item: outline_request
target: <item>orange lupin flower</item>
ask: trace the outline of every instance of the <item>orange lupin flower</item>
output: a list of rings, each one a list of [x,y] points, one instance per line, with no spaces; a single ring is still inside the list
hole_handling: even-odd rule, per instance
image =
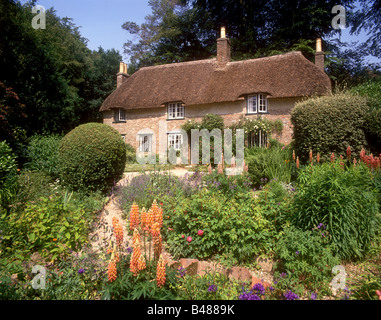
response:
[[[296,159],[295,150],[293,150],[292,158],[294,162]]]
[[[146,261],[143,255],[141,254],[138,261],[137,269],[140,271],[144,270],[146,267]]]
[[[331,163],[333,163],[335,159],[334,153],[332,153],[330,157]]]
[[[117,279],[117,274],[116,261],[113,259],[111,259],[108,266],[108,281],[111,282]]]
[[[154,222],[151,229],[151,235],[154,237],[158,237],[160,234],[160,226],[159,222]]]
[[[365,151],[363,147],[362,150],[360,152],[360,159],[364,162],[365,155]]]
[[[320,163],[320,154],[318,151],[317,156],[317,163]]]
[[[309,156],[309,160],[311,164],[313,161],[313,156],[312,149],[310,149]]]
[[[155,223],[156,221],[159,225],[159,229],[160,228],[162,227],[163,219],[163,210],[160,206],[157,214],[155,217]]]
[[[139,237],[135,237],[135,239],[133,239],[133,250],[130,261],[130,270],[134,275],[135,276],[139,273],[140,269],[138,267],[141,266],[141,262],[139,266],[139,262],[141,256],[140,237],[139,235]],[[138,233],[136,228],[133,234]]]
[[[296,168],[299,169],[299,165],[300,165],[299,161],[299,157],[297,155],[296,162]]]
[[[151,206],[151,209],[153,213],[154,220],[156,221],[156,216],[158,215],[159,211],[159,207],[156,201],[156,200],[155,198]]]
[[[148,221],[147,212],[144,206],[141,211],[141,224],[142,230],[147,231],[148,231]]]
[[[129,219],[130,225],[130,229],[132,230],[138,227],[140,222],[139,219],[139,209],[138,205],[134,202],[131,207],[130,216],[130,221]]]
[[[154,258],[155,260],[159,258],[162,252],[162,238],[160,233],[154,240]]]
[[[147,229],[150,230],[152,229],[152,226],[154,222],[155,216],[154,218],[154,213],[152,209],[149,209],[147,213]]]
[[[135,228],[133,234],[133,240],[132,238],[133,245],[133,249],[134,247],[136,242],[138,241],[140,243],[141,240],[139,231]]]
[[[158,287],[162,287],[165,283],[166,278],[165,267],[165,263],[162,254],[161,254],[158,261],[157,268],[157,276],[156,278]]]
[[[357,161],[355,157],[353,161],[353,166],[355,167],[357,163]]]
[[[114,233],[116,240],[117,246],[121,246],[123,242],[123,228],[121,224],[120,223],[118,218],[114,217],[113,220]]]

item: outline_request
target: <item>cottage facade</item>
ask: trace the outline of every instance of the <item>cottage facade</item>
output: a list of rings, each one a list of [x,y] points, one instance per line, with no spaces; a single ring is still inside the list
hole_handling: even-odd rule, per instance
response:
[[[281,142],[288,144],[292,137],[292,126],[290,120],[290,112],[296,103],[305,97],[328,94],[331,90],[331,83],[324,71],[324,54],[321,49],[321,42],[318,38],[314,64],[304,57],[301,52],[293,52],[262,58],[239,61],[230,61],[230,42],[222,29],[221,36],[217,41],[217,58],[211,59],[162,65],[142,68],[131,76],[127,75],[127,66],[121,62],[120,71],[117,75],[117,89],[106,98],[100,109],[103,114],[103,122],[117,129],[125,140],[140,152],[158,152],[159,145],[164,143],[159,140],[164,126],[165,144],[178,149],[182,141],[179,129],[188,120],[201,121],[204,116],[211,113],[221,115],[226,126],[236,123],[242,116],[252,119],[260,117],[272,120],[281,119],[283,123],[283,131],[275,137]]]

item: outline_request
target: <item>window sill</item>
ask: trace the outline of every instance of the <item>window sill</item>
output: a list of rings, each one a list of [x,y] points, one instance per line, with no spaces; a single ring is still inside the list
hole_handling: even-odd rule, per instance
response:
[[[166,120],[168,121],[179,120],[183,120],[186,118],[184,117],[180,118],[175,118],[171,119],[167,118]]]
[[[247,116],[248,115],[257,115],[266,114],[270,114],[270,112],[266,111],[268,112],[262,112],[252,113],[248,113],[244,114]]]
[[[126,123],[126,120],[121,120],[123,121],[113,121],[112,124],[121,123]]]

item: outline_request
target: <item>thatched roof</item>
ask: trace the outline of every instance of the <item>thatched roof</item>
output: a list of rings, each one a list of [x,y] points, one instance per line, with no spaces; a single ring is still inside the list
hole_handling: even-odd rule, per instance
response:
[[[217,63],[216,59],[212,59],[170,64],[142,68],[131,76],[111,94],[106,98],[99,111],[104,111],[115,108],[133,109],[159,107],[166,103],[180,101],[188,105],[192,105],[234,101],[247,94],[260,92],[269,94],[269,98],[298,97],[327,94],[331,89],[331,83],[327,75],[303,56],[301,52],[292,52],[284,54],[262,58],[232,62],[228,62],[224,67]]]

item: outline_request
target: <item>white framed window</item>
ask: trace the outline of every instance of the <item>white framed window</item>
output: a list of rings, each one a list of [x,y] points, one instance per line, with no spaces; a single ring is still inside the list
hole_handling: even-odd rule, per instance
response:
[[[181,104],[183,103],[169,103],[168,106],[168,119],[183,119],[185,115],[184,112],[184,106]]]
[[[183,134],[179,133],[169,133],[168,136],[168,149],[173,148],[177,151],[180,150],[183,143]]]
[[[119,108],[118,108],[114,110],[114,120],[115,122],[126,121],[126,113],[125,109]]]
[[[249,96],[247,102],[247,113],[257,113],[257,96],[255,95],[253,96]]]
[[[151,152],[152,150],[152,134],[139,134],[139,152]]]
[[[260,113],[264,113],[268,111],[267,104],[268,106],[267,100],[267,96],[266,94],[258,93],[260,94],[250,95],[247,98],[247,113],[249,114]]]
[[[267,112],[267,96],[264,94],[258,94],[258,111],[261,112]]]

